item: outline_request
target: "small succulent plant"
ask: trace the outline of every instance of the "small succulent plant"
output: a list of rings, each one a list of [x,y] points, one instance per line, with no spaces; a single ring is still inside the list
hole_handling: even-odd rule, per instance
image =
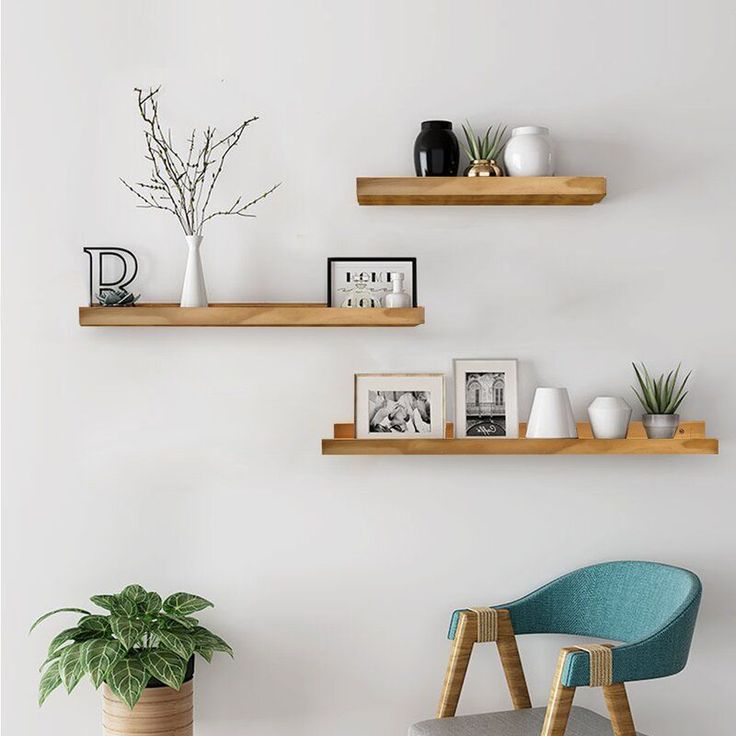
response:
[[[665,377],[663,373],[656,380],[651,376],[643,362],[639,368],[635,363],[632,363],[639,383],[640,391],[633,387],[632,389],[641,403],[646,413],[656,415],[675,414],[688,392],[683,390],[692,372],[687,374],[678,387],[677,383],[680,369],[680,364]]]
[[[468,121],[466,121],[467,125],[462,125],[467,145],[462,143],[463,147],[466,154],[471,161],[483,160],[497,160],[506,142],[505,135],[507,130],[507,126],[496,125],[494,133],[494,126],[490,125],[483,136],[477,135]]]
[[[140,294],[136,295],[129,292],[123,287],[118,289],[106,289],[97,295],[97,299],[102,306],[114,306],[118,307],[129,306],[133,306],[138,299],[140,299]]]

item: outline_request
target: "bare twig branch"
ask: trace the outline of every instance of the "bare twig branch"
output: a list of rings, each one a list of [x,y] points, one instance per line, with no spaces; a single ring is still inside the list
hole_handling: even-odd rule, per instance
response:
[[[186,159],[176,151],[170,129],[165,133],[160,121],[157,96],[161,87],[145,89],[135,88],[139,113],[145,124],[144,134],[147,152],[144,158],[151,163],[150,179],[146,182],[140,181],[132,185],[121,178],[122,183],[142,202],[139,207],[165,210],[175,215],[186,234],[201,234],[204,223],[217,216],[228,215],[252,217],[246,210],[253,205],[273,192],[279,185],[274,186],[258,197],[243,205],[240,195],[229,208],[207,213],[213,193],[229,153],[237,146],[247,126],[257,120],[257,116],[245,120],[230,133],[216,141],[214,127],[208,127],[202,131],[201,146],[197,146],[197,130],[193,129],[191,135],[187,140]]]
[[[120,181],[137,197],[145,203],[145,205],[137,205],[140,207],[145,207],[161,209],[171,212],[176,215],[173,209],[159,203],[154,199],[147,198],[136,190],[136,189],[121,178]]]
[[[252,214],[246,214],[246,210],[251,206],[255,204],[269,195],[279,187],[282,183],[278,183],[262,194],[244,205],[240,207],[237,207],[241,198],[239,197],[230,209],[212,213],[202,220],[202,225],[207,221],[217,216],[226,215],[234,215],[246,217],[256,217]]]

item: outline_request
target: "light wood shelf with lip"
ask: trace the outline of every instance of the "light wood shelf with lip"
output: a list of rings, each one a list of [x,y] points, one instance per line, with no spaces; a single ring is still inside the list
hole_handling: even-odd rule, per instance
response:
[[[385,439],[354,439],[354,424],[334,424],[334,438],[322,440],[322,455],[551,455],[555,454],[582,455],[688,455],[719,454],[719,440],[705,436],[705,421],[682,421],[675,438],[668,440],[651,440],[647,438],[641,422],[631,422],[627,439],[604,440],[592,438],[589,422],[578,423],[578,439],[534,439],[525,437],[526,424],[520,423],[520,439],[454,438],[454,429],[451,422],[446,425],[445,439],[394,439],[388,434]]]
[[[414,327],[424,323],[424,307],[406,308],[330,308],[321,303],[273,303],[213,304],[204,308],[183,308],[175,304],[149,303],[126,307],[87,306],[79,308],[79,322],[81,326],[114,327],[146,327],[159,326],[182,327]]]
[[[360,205],[443,205],[590,205],[600,202],[606,195],[606,177],[584,176],[519,177],[457,177],[360,177],[356,179],[357,200]]]

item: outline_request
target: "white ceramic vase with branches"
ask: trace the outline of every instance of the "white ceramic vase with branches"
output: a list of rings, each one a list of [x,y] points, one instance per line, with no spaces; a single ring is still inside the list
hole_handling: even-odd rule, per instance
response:
[[[229,154],[238,144],[246,128],[259,118],[253,117],[244,121],[229,134],[219,137],[214,127],[208,127],[199,134],[195,128],[187,140],[186,153],[180,154],[175,150],[170,129],[165,132],[159,118],[157,95],[160,88],[146,90],[136,89],[138,108],[145,125],[144,130],[147,153],[145,157],[151,167],[148,180],[131,183],[121,178],[122,183],[140,200],[139,207],[162,210],[174,215],[184,231],[188,247],[188,255],[180,305],[184,307],[208,307],[205,283],[200,254],[204,225],[214,218],[224,216],[255,217],[248,209],[274,191],[280,184],[275,185],[254,199],[245,202],[239,195],[229,207],[217,208],[211,203],[212,195]]]

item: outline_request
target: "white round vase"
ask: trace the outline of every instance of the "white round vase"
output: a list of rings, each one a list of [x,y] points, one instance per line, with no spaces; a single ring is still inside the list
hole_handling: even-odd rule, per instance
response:
[[[531,126],[515,127],[511,133],[511,137],[504,149],[504,164],[508,176],[552,176],[554,172],[553,157],[549,136],[549,129],[545,127]]]
[[[601,396],[595,398],[588,408],[588,414],[593,435],[597,439],[625,439],[627,435],[632,412],[632,408],[623,398],[610,396]]]
[[[577,428],[567,389],[561,388],[540,387],[536,390],[527,426],[526,438],[577,438]]]

